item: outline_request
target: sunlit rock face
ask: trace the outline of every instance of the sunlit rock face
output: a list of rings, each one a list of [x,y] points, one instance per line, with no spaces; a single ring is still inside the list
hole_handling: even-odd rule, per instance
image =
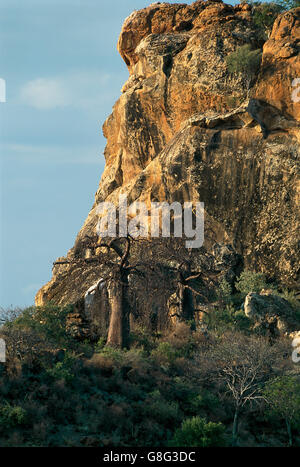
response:
[[[243,258],[246,267],[263,272],[292,287],[299,288],[299,211],[300,191],[299,172],[300,104],[297,100],[295,79],[300,76],[300,8],[282,14],[277,19],[270,37],[263,47],[262,61],[255,85],[248,94],[244,78],[229,75],[225,57],[242,45],[250,44],[254,50],[260,46],[252,20],[251,7],[246,4],[231,6],[220,1],[197,1],[190,5],[157,3],[134,13],[125,20],[118,43],[118,49],[129,70],[129,78],[123,87],[121,95],[103,126],[103,131],[107,141],[105,152],[106,165],[96,195],[94,204],[67,258],[87,254],[81,243],[86,236],[95,234],[97,220],[96,207],[99,202],[110,201],[118,204],[119,193],[126,193],[129,201],[201,201],[205,203],[207,239],[211,242],[230,243]],[[84,296],[87,291],[101,276],[101,265],[84,265],[55,265],[52,280],[37,293],[36,302],[39,306],[49,300],[59,303],[73,302]]]

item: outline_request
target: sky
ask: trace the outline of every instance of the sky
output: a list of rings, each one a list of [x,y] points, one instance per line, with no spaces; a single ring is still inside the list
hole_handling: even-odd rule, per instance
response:
[[[60,256],[64,256],[71,247],[92,205],[104,166],[103,151],[106,143],[102,133],[102,124],[111,112],[114,103],[120,95],[122,86],[128,77],[127,67],[119,55],[116,46],[123,21],[133,10],[142,8],[151,4],[150,0],[0,0],[0,78],[6,82],[6,102],[0,103],[0,308],[25,307],[33,304],[35,292],[51,278],[52,263]],[[171,3],[193,3],[190,1],[175,0]]]

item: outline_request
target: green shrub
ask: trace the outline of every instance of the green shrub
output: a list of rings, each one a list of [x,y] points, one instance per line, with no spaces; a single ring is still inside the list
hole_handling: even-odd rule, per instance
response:
[[[174,363],[179,354],[169,342],[161,342],[151,353],[151,355],[162,366],[168,366]]]
[[[237,328],[241,331],[245,332],[249,332],[250,331],[252,327],[252,323],[250,319],[245,315],[244,311],[240,310],[237,310],[234,314],[234,320],[236,328]]]
[[[227,330],[234,330],[238,329],[243,332],[248,332],[251,328],[251,320],[240,310],[236,310],[234,306],[231,304],[206,314],[203,321],[208,327],[208,329],[217,332],[218,334],[222,333]]]
[[[279,3],[271,2],[252,2],[253,7],[252,12],[252,18],[255,25],[258,31],[259,38],[266,41],[270,34],[275,20],[279,14],[283,11],[283,7]]]
[[[135,327],[134,331],[130,333],[130,347],[140,347],[144,349],[145,351],[150,353],[153,349],[155,345],[153,335],[151,335],[147,329],[142,327]]]
[[[254,74],[257,72],[260,65],[261,57],[261,49],[252,50],[250,45],[246,44],[237,48],[236,52],[233,52],[226,57],[226,61],[228,69],[231,73],[240,73],[245,74],[247,73]]]
[[[99,353],[105,357],[106,357],[115,362],[113,363],[121,364],[124,358],[124,356],[126,352],[126,350],[124,350],[108,346],[107,347],[105,346]]]
[[[233,52],[226,57],[226,62],[229,72],[233,74],[241,74],[245,78],[247,82],[247,86],[250,87],[251,80],[255,77],[259,69],[262,54],[260,49],[252,50],[250,45],[246,44],[246,45],[241,46],[234,52]]]
[[[219,300],[226,304],[229,304],[231,300],[231,296],[232,290],[231,285],[223,278],[219,285],[218,296]]]
[[[274,415],[285,420],[287,428],[289,440],[289,445],[293,445],[292,430],[293,424],[299,423],[300,419],[300,383],[296,376],[281,376],[269,381],[266,385],[264,391],[264,396],[268,403],[270,408],[269,411],[269,415]]]
[[[53,368],[47,369],[46,372],[49,376],[56,380],[64,380],[67,382],[71,382],[74,378],[75,376],[74,371],[74,367],[76,360],[76,356],[69,354],[71,353],[66,353],[62,361],[55,364]]]
[[[206,314],[203,321],[208,327],[211,330],[218,331],[216,330],[232,329],[235,323],[234,318],[235,309],[232,305],[228,305],[224,308],[220,308],[210,312]]]
[[[281,297],[288,301],[292,308],[294,309],[295,313],[296,320],[300,322],[300,302],[298,298],[296,297],[295,292],[286,290],[283,291],[283,292],[279,294]]]
[[[146,416],[155,420],[159,423],[169,426],[179,420],[179,407],[177,402],[172,401],[170,402],[165,400],[163,396],[160,394],[159,390],[154,390],[145,401],[144,412]]]
[[[188,408],[189,413],[193,415],[199,413],[200,409],[205,409],[211,413],[218,407],[220,402],[218,398],[210,391],[202,389],[201,393],[195,394],[189,394],[187,398]]]
[[[241,274],[235,284],[236,289],[241,292],[243,299],[249,292],[254,292],[259,293],[262,289],[271,287],[267,285],[265,276],[261,273],[256,273],[248,270],[244,270]]]
[[[17,319],[10,323],[11,326],[34,331],[41,336],[48,342],[52,342],[61,347],[67,345],[69,339],[66,330],[66,318],[72,308],[71,306],[62,307],[54,305],[50,303],[42,307],[30,307],[24,310]]]
[[[186,420],[182,423],[181,428],[177,429],[173,437],[172,445],[180,447],[219,447],[225,445],[224,433],[225,429],[221,423],[208,422],[203,418],[197,416]]]
[[[0,427],[3,429],[8,428],[6,429],[13,428],[14,428],[21,425],[24,425],[26,421],[26,410],[19,406],[13,406],[7,402],[0,406]]]
[[[106,343],[106,338],[104,337],[100,337],[97,343],[96,343],[94,351],[97,352],[101,352],[103,349]]]

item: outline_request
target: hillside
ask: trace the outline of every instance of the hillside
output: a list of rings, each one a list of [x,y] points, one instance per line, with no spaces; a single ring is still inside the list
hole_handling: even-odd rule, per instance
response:
[[[0,358],[0,446],[187,447],[241,446],[246,447],[300,446],[300,281],[299,255],[300,29],[300,8],[287,9],[277,4],[243,3],[234,7],[218,0],[199,1],[189,4],[155,3],[130,15],[123,24],[117,47],[129,71],[129,77],[102,130],[106,138],[105,167],[92,208],[71,249],[54,263],[52,279],[37,292],[35,306],[22,310],[7,310],[0,318],[0,344],[6,343],[6,361]],[[152,225],[152,202],[184,207],[184,221],[175,209],[169,219],[170,235],[163,236],[165,223],[150,237],[147,226]],[[140,238],[124,227],[120,194],[131,204],[139,201],[141,214],[134,228],[144,227],[146,234]],[[104,201],[109,204],[117,230],[102,236],[99,222],[106,216],[98,209]],[[203,205],[196,203],[204,203],[204,243],[194,248],[190,243]],[[190,231],[177,235],[185,220],[190,212]],[[127,213],[131,224],[135,213]]]

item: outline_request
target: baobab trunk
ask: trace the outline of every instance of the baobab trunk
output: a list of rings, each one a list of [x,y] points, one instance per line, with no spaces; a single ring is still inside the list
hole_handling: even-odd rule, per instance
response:
[[[178,297],[179,295],[179,311],[180,319],[185,321],[189,321],[193,320],[194,316],[193,295],[191,291],[192,290],[187,289],[183,284],[179,284]]]
[[[111,279],[108,291],[110,310],[109,330],[108,331],[107,346],[122,348],[128,346],[129,328],[129,309],[127,299],[127,290],[126,290],[127,277],[121,277],[121,273]]]

